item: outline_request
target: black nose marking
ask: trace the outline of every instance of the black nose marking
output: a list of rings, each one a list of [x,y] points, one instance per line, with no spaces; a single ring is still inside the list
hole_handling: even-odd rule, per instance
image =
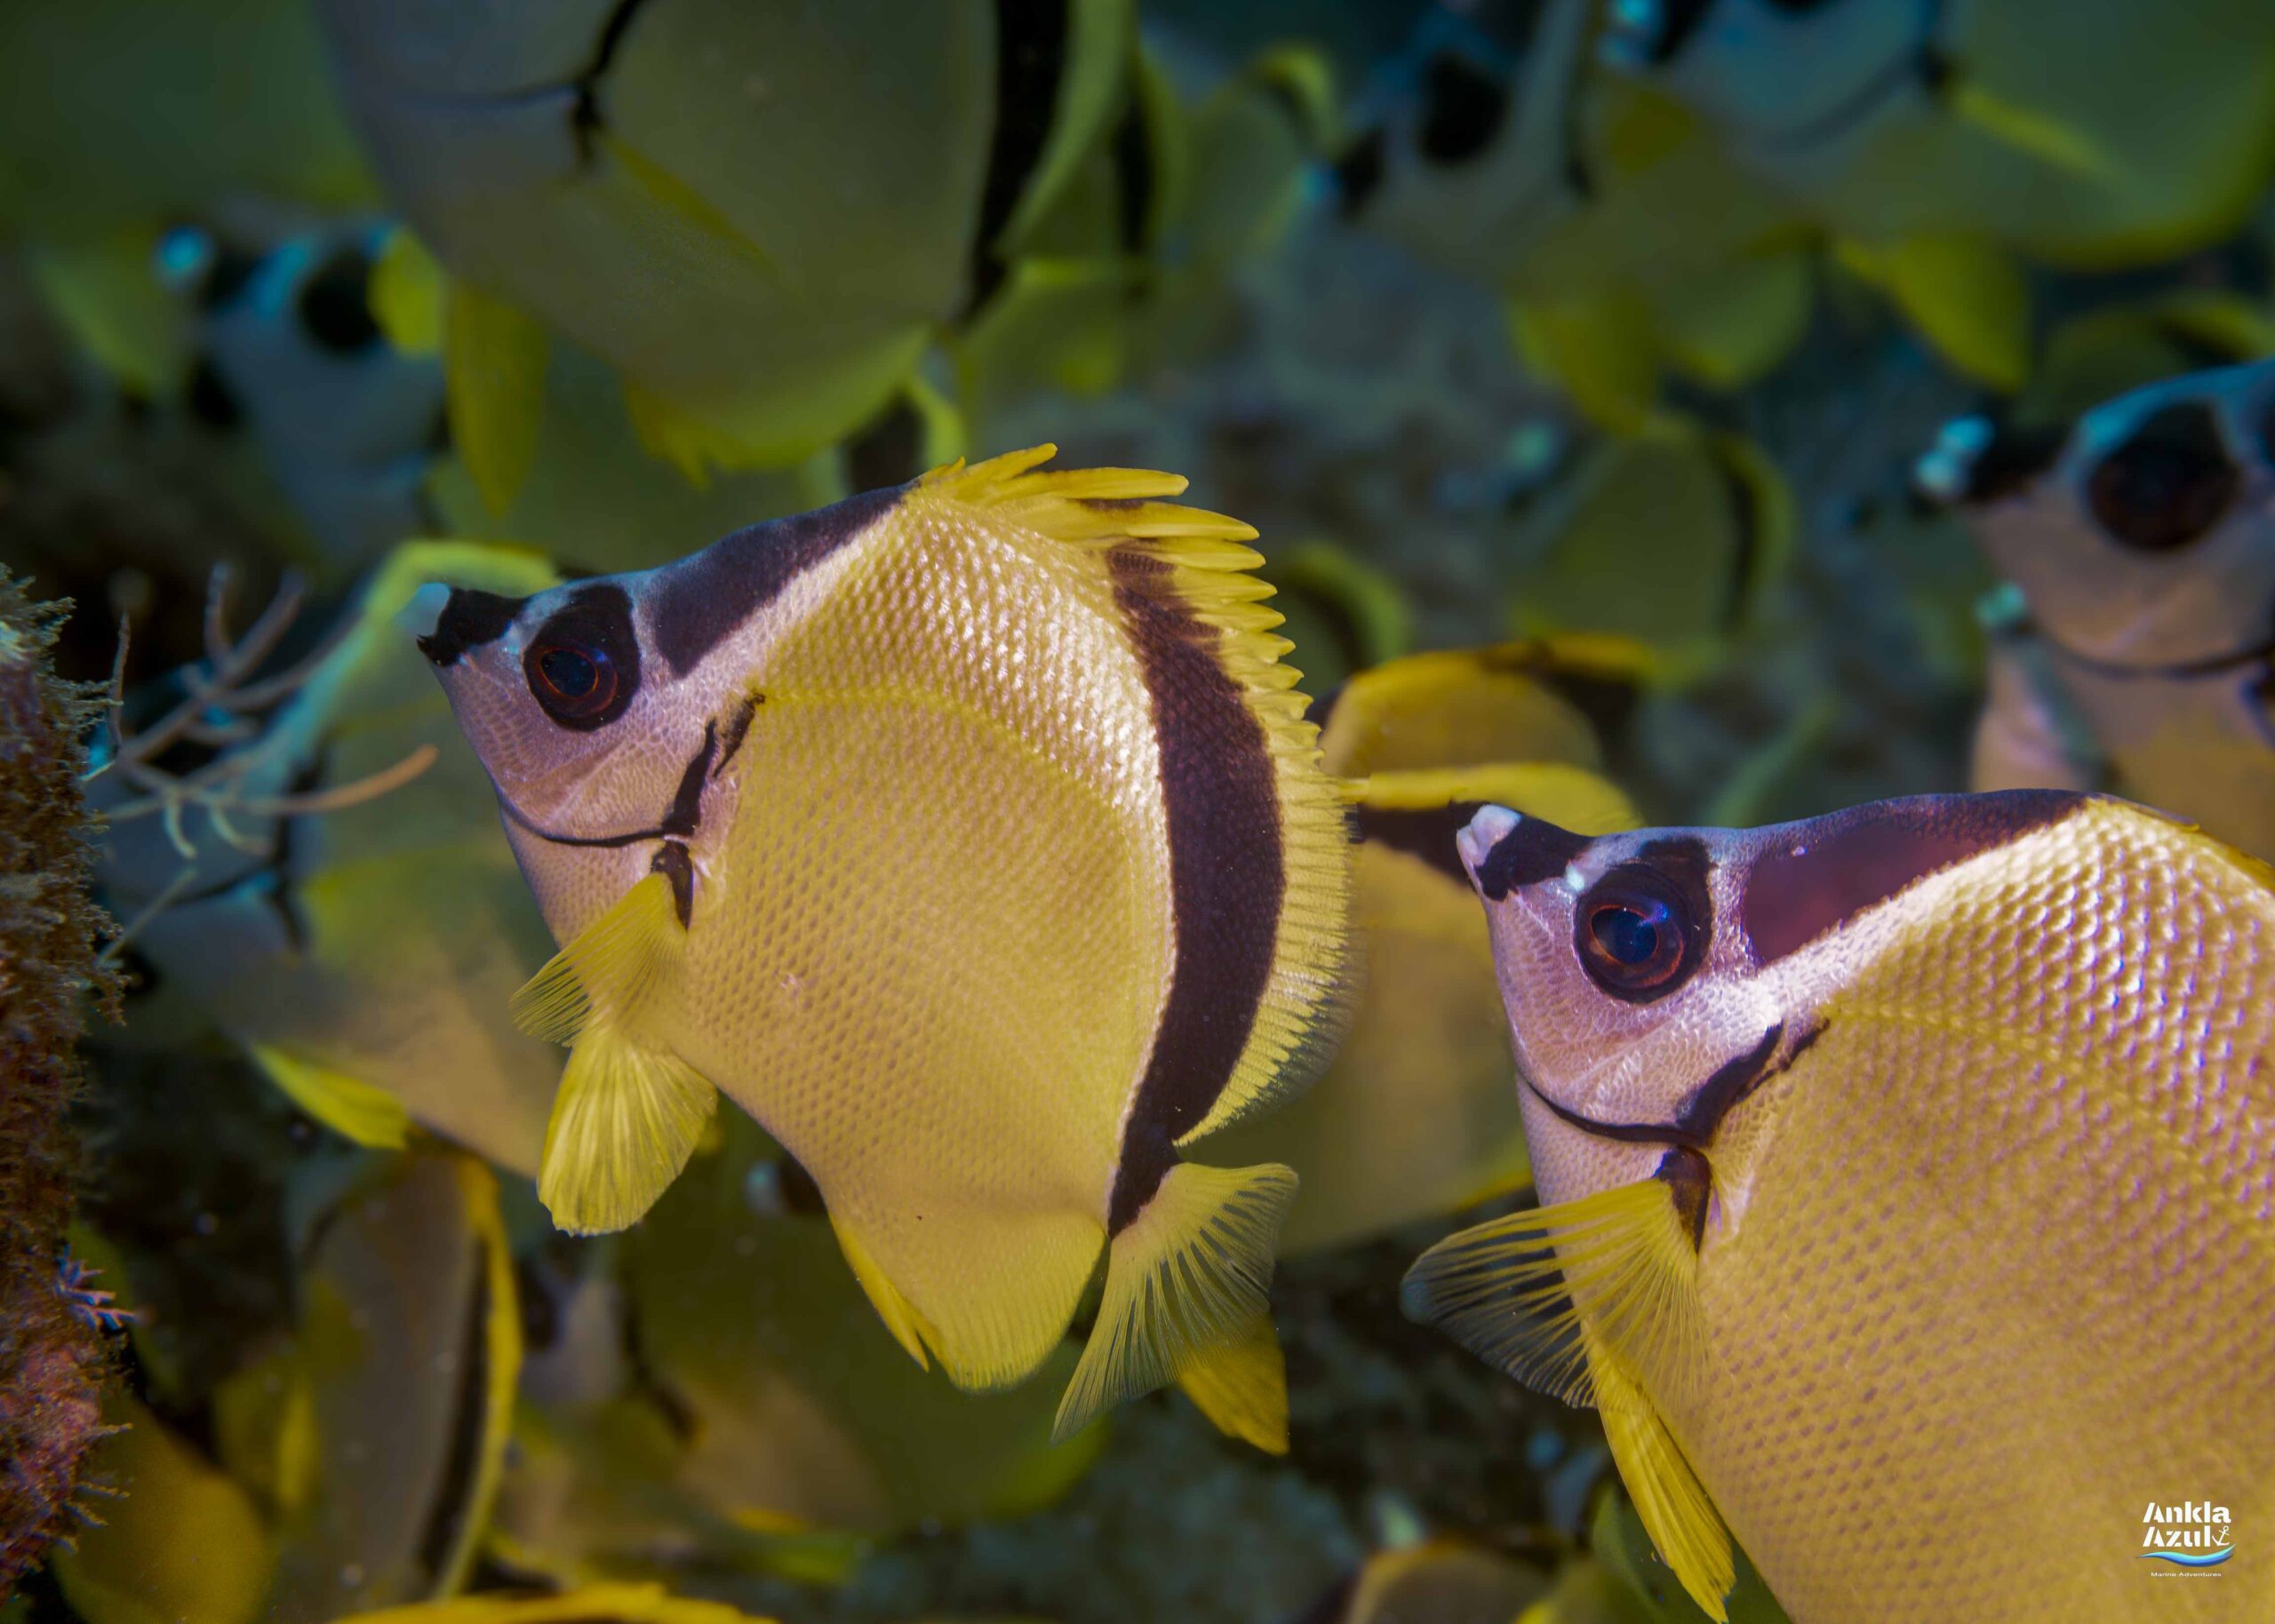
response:
[[[527,601],[467,588],[453,588],[432,632],[417,639],[419,649],[437,668],[448,668],[468,649],[491,642],[501,637],[515,619]]]

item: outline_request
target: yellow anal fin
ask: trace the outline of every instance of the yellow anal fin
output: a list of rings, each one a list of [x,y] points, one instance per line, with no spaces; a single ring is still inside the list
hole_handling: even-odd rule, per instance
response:
[[[707,1126],[715,1104],[714,1090],[657,1035],[654,1012],[659,989],[682,964],[686,934],[678,920],[668,878],[651,872],[555,956],[515,997],[512,1014],[525,1031],[574,1045],[551,1114],[540,1161],[539,1192],[560,1229],[575,1233],[607,1232],[635,1222],[682,1168]]]
[[[1257,1339],[1259,1321],[1269,1335],[1268,1287],[1279,1231],[1297,1190],[1297,1175],[1281,1165],[1226,1170],[1183,1162],[1171,1169],[1144,1209],[1110,1244],[1104,1294],[1097,1321],[1058,1409],[1053,1438],[1063,1439],[1124,1400],[1194,1374],[1206,1398],[1194,1397],[1214,1421],[1221,1411],[1238,1435],[1257,1441],[1286,1437],[1284,1383],[1268,1378]],[[1276,1341],[1270,1357],[1277,1376]]]
[[[1257,1312],[1234,1341],[1204,1349],[1177,1373],[1177,1386],[1222,1433],[1240,1438],[1271,1454],[1285,1454],[1289,1447],[1288,1409],[1284,1357],[1269,1314]]]
[[[411,1118],[401,1101],[378,1086],[266,1045],[251,1045],[248,1053],[266,1076],[303,1111],[355,1143],[374,1149],[402,1150],[406,1143]]]
[[[1691,1599],[1713,1620],[1727,1620],[1728,1596],[1736,1580],[1732,1540],[1711,1501],[1656,1409],[1616,1358],[1603,1357],[1594,1360],[1598,1403],[1611,1453],[1646,1532]]]
[[[1696,1299],[1696,1253],[1669,1184],[1648,1178],[1565,1203],[1517,1213],[1457,1234],[1433,1246],[1409,1270],[1401,1292],[1408,1317],[1439,1326],[1474,1354],[1543,1392],[1579,1406],[1599,1401],[1591,1344],[1659,1379],[1688,1383],[1700,1368],[1704,1351]]]
[[[851,1229],[833,1220],[833,1228],[842,1253],[874,1310],[896,1341],[921,1367],[929,1368],[927,1326],[923,1318],[890,1281]]]

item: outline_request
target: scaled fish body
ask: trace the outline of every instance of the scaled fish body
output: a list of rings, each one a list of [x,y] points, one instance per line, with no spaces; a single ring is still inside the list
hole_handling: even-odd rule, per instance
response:
[[[1997,432],[1980,418],[1954,423],[1920,466],[1922,484],[1960,506],[1989,561],[2020,589],[2045,677],[2032,682],[2022,649],[2011,649],[1995,677],[1977,757],[1978,788],[2091,780],[2103,764],[2116,789],[2199,823],[2209,832],[2263,858],[2275,857],[2275,362],[2188,375],[2130,393],[2087,415],[2070,433]],[[2082,760],[2050,730],[2047,715],[2074,711],[2100,760]]]
[[[564,1229],[613,1230],[636,1220],[686,1160],[721,1089],[750,1111],[814,1177],[854,1270],[905,1348],[974,1389],[1013,1384],[1047,1357],[1110,1238],[1105,1305],[1059,1416],[1064,1431],[1123,1396],[1177,1378],[1221,1421],[1268,1442],[1283,1423],[1263,1286],[1293,1178],[1281,1167],[1217,1170],[1180,1162],[1175,1148],[1308,1081],[1339,1020],[1350,880],[1340,802],[1316,755],[1239,522],[1166,504],[1183,481],[1130,470],[1041,474],[1046,447],[740,532],[675,565],[517,599],[438,593],[425,648],[496,785],[510,839],[563,951],[524,993],[532,1028],[575,1041],[548,1136],[539,1191]]]
[[[2275,1608],[2275,1570],[2240,1553],[2220,1584],[2154,1583],[2141,1508],[2186,1498],[2226,1507],[2239,1532],[2275,1518],[2275,875],[2160,814],[2098,796],[2029,792],[1891,801],[1758,831],[1653,830],[1588,840],[1497,809],[1480,814],[1461,845],[1489,913],[1516,1053],[1537,1186],[1546,1205],[1443,1242],[1409,1277],[1409,1306],[1536,1385],[1596,1405],[1647,1529],[1694,1597],[1719,1618],[1736,1536],[1794,1620],[2254,1619]]]

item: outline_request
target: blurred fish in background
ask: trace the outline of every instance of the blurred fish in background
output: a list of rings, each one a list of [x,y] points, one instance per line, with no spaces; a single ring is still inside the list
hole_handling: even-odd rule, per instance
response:
[[[1456,1227],[1521,1231],[1562,1189],[1561,1125],[1530,1124],[1539,984],[1501,967],[1454,837],[1495,805],[1600,848],[1976,788],[2114,789],[2263,857],[2275,852],[2274,623],[2275,19],[2254,0],[1385,0],[1296,10],[1240,0],[24,0],[0,15],[0,568],[77,610],[30,622],[89,727],[90,846],[124,1023],[90,1020],[76,1132],[77,1222],[0,1226],[0,1266],[84,1334],[103,1403],[55,1401],[32,1339],[0,1325],[0,1430],[53,1445],[8,1481],[80,1485],[0,1543],[23,1624],[1085,1624],[1484,1619],[1497,1624],[1777,1624],[1788,1614],[1729,1532],[1755,1540],[1800,1624],[1908,1617],[1850,1546],[1790,1540],[1762,1508],[1760,1448],[1701,1449],[1698,1500],[1635,1451],[1639,1410],[1580,1411],[1521,1388],[1398,1312],[1401,1275]],[[1284,990],[1349,1015],[1292,1100],[1239,1067],[1209,1113],[1140,1111],[1068,1058],[1169,1024],[1131,986],[1167,950],[1114,917],[1112,881],[997,754],[926,755],[944,697],[920,682],[806,728],[780,685],[701,712],[660,768],[595,728],[595,773],[532,779],[480,715],[462,730],[415,643],[443,585],[504,695],[531,690],[511,604],[650,599],[713,544],[773,569],[842,512],[922,511],[954,480],[996,483],[978,553],[948,546],[896,614],[808,613],[827,571],[790,572],[784,620],[826,627],[800,672],[905,672],[919,649],[964,658],[982,711],[1056,695],[1066,747],[1115,760],[1189,729],[1199,679],[1104,693],[1146,596],[1107,583],[1101,633],[1018,568],[1145,525],[1177,580],[1238,574],[1176,648],[1270,657],[1275,724],[1320,752],[1297,842],[1349,861],[1351,985],[1296,954]],[[765,1110],[617,1121],[651,1207],[620,1234],[564,1235],[539,1198],[549,1132],[621,1070],[529,1036],[511,1004],[555,946],[499,812],[509,786],[593,827],[614,793],[673,806],[707,718],[722,725],[749,850],[686,856],[688,911],[775,896],[738,1095]],[[2222,1576],[2096,1596],[2097,1617],[2256,1619],[2248,1538]],[[596,857],[673,921],[679,858],[651,808]],[[1221,830],[1265,831],[1220,752],[1158,766]],[[973,1235],[1027,1222],[1040,1200],[1080,1243],[997,1278]],[[1176,1223],[1115,1222],[1114,1189],[1168,1155]],[[681,687],[670,617],[633,610],[645,690]],[[1823,895],[1878,894],[1886,852],[1831,841]],[[2018,1324],[2013,1292],[1929,1375],[1959,1382]],[[2056,1533],[2000,1548],[2005,1567],[2087,1564],[2075,1503]],[[1049,441],[1093,473],[1039,490],[1001,452]],[[1936,1460],[2050,1516],[1975,1437]],[[639,1031],[690,1046],[730,1000],[703,991]],[[952,1071],[981,1104],[961,1138],[923,1130]],[[2191,1419],[2164,1494],[2217,1493]],[[1942,1612],[2023,1619],[2043,1593],[1991,1588]],[[1257,527],[1164,506],[1168,467]],[[2107,929],[2167,941],[2138,890],[2134,867]],[[2215,1340],[2257,1312],[2215,1291],[2189,1310]],[[818,1003],[869,1048],[789,1042]],[[808,927],[843,947],[828,976],[794,973]],[[2133,1054],[2153,1023],[2119,1009],[2094,1039]],[[2117,1106],[2076,1150],[2091,1166],[2127,1142]],[[991,1065],[947,1065],[942,1032],[982,1033]],[[1129,1157],[1122,1118],[1193,1142]],[[1064,880],[1049,909],[1003,904],[1046,868]],[[1587,859],[1520,889],[1559,906]],[[886,1014],[922,1007],[938,1020],[898,1048]],[[709,575],[694,618],[741,613]],[[1851,1053],[1837,1022],[1796,1065]]]

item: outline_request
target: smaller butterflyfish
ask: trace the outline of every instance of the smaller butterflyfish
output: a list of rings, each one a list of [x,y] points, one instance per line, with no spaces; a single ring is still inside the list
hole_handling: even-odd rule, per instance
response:
[[[1407,1278],[1408,1309],[1534,1387],[1600,1409],[1614,1459],[1658,1552],[1707,1614],[1723,1619],[1741,1545],[1795,1624],[1912,1620],[2260,1618],[2275,1605],[2275,1567],[2236,1564],[2218,1587],[2146,1583],[2141,1517],[2150,1481],[2183,1481],[2246,1528],[2275,1517],[2275,872],[2163,814],[2095,794],[2029,791],[1896,800],[1759,830],[1652,829],[1590,839],[1497,807],[1480,812],[1457,841],[1493,934],[1539,1206],[1462,1233],[1431,1249]],[[2145,1335],[2140,1303],[2164,1305]]]
[[[423,648],[494,784],[507,835],[562,951],[517,1000],[529,1029],[572,1045],[544,1147],[539,1194],[564,1230],[613,1230],[636,1221],[688,1160],[724,1091],[812,1175],[850,1265],[902,1348],[970,1389],[1009,1387],[1034,1373],[1059,1342],[1105,1250],[1104,1302],[1058,1414],[1062,1437],[1120,1399],[1175,1381],[1224,1427],[1272,1447],[1284,1437],[1284,1382],[1265,1303],[1274,1240],[1296,1182],[1283,1166],[1215,1169],[1185,1159],[1182,1146],[1291,1094],[1320,1069],[1346,1019],[1351,879],[1342,790],[1324,773],[1243,523],[1169,503],[1184,481],[1143,471],[1042,472],[1042,447],[737,532],[679,563],[518,597],[436,588],[420,608]]]
[[[2117,790],[2200,823],[2207,832],[2262,856],[2275,855],[2275,363],[2261,362],[2183,376],[2136,390],[2099,407],[2066,430],[1965,418],[1948,426],[1915,472],[1923,490],[1959,508],[1989,561],[2017,590],[2044,674],[2035,684],[2016,673],[1995,681],[1983,726],[1995,737],[1984,764],[2008,783],[2076,781],[2095,764],[2058,747],[2042,717],[2074,711]]]

